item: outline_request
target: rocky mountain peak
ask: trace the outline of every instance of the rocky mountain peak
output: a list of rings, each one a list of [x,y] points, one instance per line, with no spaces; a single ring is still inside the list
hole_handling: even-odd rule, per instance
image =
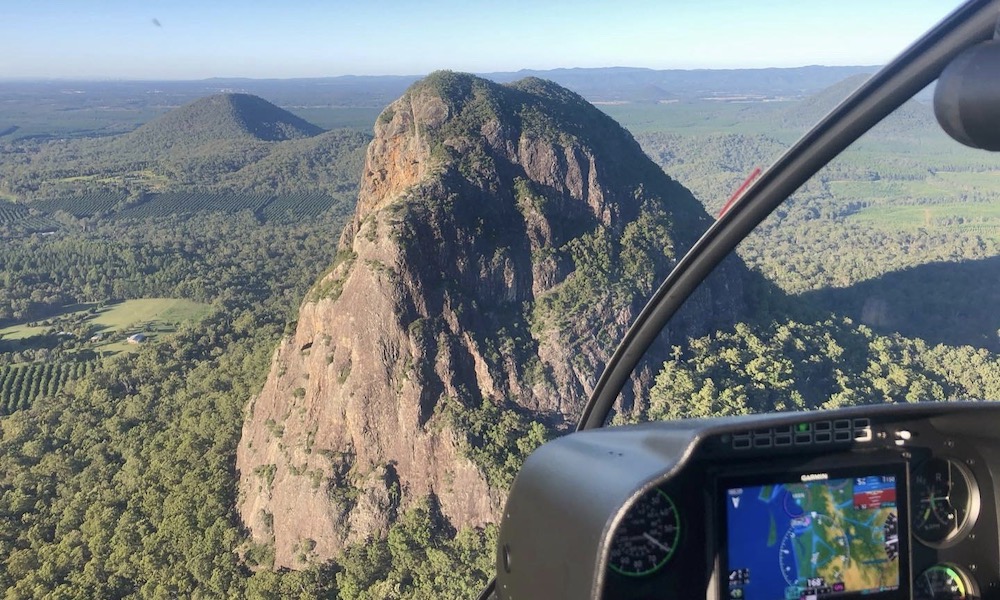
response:
[[[575,418],[620,336],[675,260],[710,223],[692,194],[660,172],[623,128],[579,96],[555,84],[531,77],[505,86],[466,74],[438,72],[415,84],[379,116],[368,152],[355,216],[341,236],[339,258],[302,305],[296,330],[277,350],[268,381],[248,412],[236,463],[241,475],[241,514],[257,539],[276,544],[276,566],[294,567],[335,556],[345,545],[384,534],[398,510],[431,494],[454,527],[493,522],[518,459],[537,441],[538,428],[562,429]],[[652,360],[665,358],[671,336],[701,333],[717,321],[731,319],[743,306],[741,271],[732,270],[721,289],[706,289],[662,340]],[[641,401],[648,372],[626,394],[626,402]],[[525,428],[498,436],[499,421]]]

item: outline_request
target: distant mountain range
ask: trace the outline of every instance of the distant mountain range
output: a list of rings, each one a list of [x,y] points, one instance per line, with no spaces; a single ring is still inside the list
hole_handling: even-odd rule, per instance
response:
[[[288,107],[335,104],[342,106],[384,106],[400,95],[422,76],[348,76],[300,79],[266,79],[218,78],[195,81],[7,81],[0,93],[0,101],[29,95],[43,98],[54,105],[86,105],[100,100],[104,102],[118,98],[178,106],[193,99],[220,92],[242,92],[266,97],[276,104]],[[807,66],[795,68],[700,70],[660,70],[624,67],[606,68],[583,68],[486,73],[479,76],[501,83],[533,76],[553,81],[583,96],[591,102],[670,100],[742,95],[802,97],[819,91],[852,75],[875,72],[878,66]]]
[[[874,72],[879,67],[865,66],[845,66],[839,67],[808,66],[795,68],[701,70],[659,70],[635,68],[560,69],[545,71],[533,71],[527,70],[510,73],[491,73],[483,76],[499,82],[511,81],[529,76],[541,77],[555,82],[583,96],[592,102],[611,101],[651,101],[720,98],[729,96],[769,98],[781,97],[798,98],[814,93],[854,75]]]

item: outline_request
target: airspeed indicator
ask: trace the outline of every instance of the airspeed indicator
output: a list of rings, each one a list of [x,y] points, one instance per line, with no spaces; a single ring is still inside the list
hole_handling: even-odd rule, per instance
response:
[[[979,597],[973,581],[958,568],[947,564],[940,564],[929,568],[916,579],[914,593],[914,599],[919,600],[960,600]]]
[[[618,527],[612,540],[609,565],[612,570],[623,575],[637,577],[649,575],[659,570],[671,559],[679,543],[681,530],[679,512],[673,500],[663,491],[656,489],[642,497],[631,507]]]

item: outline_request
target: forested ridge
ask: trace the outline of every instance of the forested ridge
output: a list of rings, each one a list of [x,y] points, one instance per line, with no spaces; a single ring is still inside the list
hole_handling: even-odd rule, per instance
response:
[[[7,598],[290,598],[469,598],[493,571],[494,526],[454,531],[432,500],[402,513],[384,538],[350,546],[341,558],[295,571],[272,571],[273,547],[252,543],[236,512],[237,490],[234,457],[247,404],[260,390],[277,343],[292,331],[300,302],[324,271],[336,262],[337,241],[354,200],[367,134],[302,128],[287,141],[214,133],[171,155],[164,146],[127,153],[100,139],[0,142],[0,194],[18,201],[0,204],[0,332],[0,379],[0,586]],[[837,407],[877,402],[1000,398],[1000,362],[994,299],[1000,224],[992,158],[953,150],[926,128],[919,105],[910,114],[877,132],[803,188],[739,248],[740,256],[777,286],[760,292],[754,315],[713,334],[679,341],[654,378],[648,402],[616,413],[615,422]],[[713,211],[755,166],[765,165],[783,149],[788,131],[827,104],[819,98],[777,118],[760,131],[692,132],[663,123],[637,136],[647,153]],[[463,448],[500,488],[508,485],[523,451],[549,434],[525,415],[502,414],[490,404],[452,415],[469,434]],[[207,306],[206,313],[158,334],[154,342],[110,351],[93,342],[90,311],[152,297],[187,298]],[[597,293],[592,285],[553,296],[552,318],[571,313],[579,298]],[[598,275],[605,271],[597,238],[570,249]],[[19,338],[12,329],[30,323],[47,328],[44,335]],[[307,565],[312,548],[305,541],[298,550]]]
[[[0,141],[0,197],[11,196],[29,208],[32,201],[65,199],[83,202],[93,196],[113,196],[129,204],[141,201],[144,194],[167,191],[186,191],[278,195],[305,193],[350,197],[357,183],[365,146],[371,136],[351,129],[323,130],[261,98],[244,94],[222,94],[198,100],[167,113],[129,133],[109,137]]]

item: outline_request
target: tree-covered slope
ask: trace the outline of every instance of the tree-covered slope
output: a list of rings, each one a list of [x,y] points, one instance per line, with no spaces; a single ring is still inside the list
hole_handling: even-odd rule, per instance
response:
[[[323,191],[330,195],[354,196],[365,145],[370,137],[353,130],[334,130],[327,132],[261,98],[245,94],[222,94],[199,99],[165,114],[131,132],[112,137],[9,142],[0,149],[0,194],[21,202],[110,194],[137,200],[145,193],[184,191],[236,192],[274,195]]]
[[[262,141],[283,141],[308,137],[321,133],[322,129],[259,97],[248,94],[228,93],[204,97],[176,109],[142,126],[126,137],[134,143],[142,142],[150,146],[168,148],[178,144],[186,144],[210,141],[244,139],[250,138]]]

